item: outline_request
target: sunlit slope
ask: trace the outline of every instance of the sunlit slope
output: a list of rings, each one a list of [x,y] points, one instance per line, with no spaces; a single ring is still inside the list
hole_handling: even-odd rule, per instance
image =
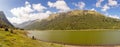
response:
[[[95,11],[85,10],[73,10],[75,11],[71,11],[64,13],[52,14],[49,16],[50,17],[41,21],[37,21],[23,28],[26,29],[30,29],[45,30],[73,30],[88,29],[119,29],[120,27],[120,20],[118,19],[113,18],[105,16],[104,15],[99,13]]]
[[[51,43],[39,41],[40,40],[35,40],[31,38],[27,38],[29,37],[27,36],[26,35],[27,32],[22,30],[13,30],[13,32],[9,31],[4,31],[4,29],[0,28],[0,47],[60,47],[63,45]],[[51,46],[51,44],[52,44],[52,45]]]

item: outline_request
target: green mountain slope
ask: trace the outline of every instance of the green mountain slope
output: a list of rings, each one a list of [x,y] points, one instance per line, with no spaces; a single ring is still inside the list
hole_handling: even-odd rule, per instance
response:
[[[9,27],[7,28],[12,28],[13,26],[7,19],[5,16],[5,15],[1,10],[0,13],[0,27],[2,28]]]
[[[97,12],[88,10],[73,10],[75,11],[65,12],[67,13],[52,14],[50,17],[39,22],[37,21],[23,28],[26,29],[30,29],[45,30],[73,30],[88,29],[119,29],[120,27],[120,20],[119,19],[115,19],[113,18],[107,17]]]

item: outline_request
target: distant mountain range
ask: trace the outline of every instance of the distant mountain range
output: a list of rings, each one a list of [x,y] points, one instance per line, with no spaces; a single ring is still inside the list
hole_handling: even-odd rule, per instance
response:
[[[18,28],[23,28],[37,21],[35,20],[31,21],[28,21],[21,24],[19,24],[13,23],[14,26]]]
[[[13,26],[8,20],[5,15],[3,11],[0,11],[0,27],[3,28],[7,28],[5,27],[9,28],[13,28]]]
[[[31,21],[29,25],[28,23],[30,22],[27,22],[27,26],[24,26],[21,28],[25,29],[29,29],[42,30],[73,30],[88,29],[120,29],[120,19],[117,19],[105,16],[104,15],[99,13],[95,11],[87,10],[73,10],[75,11],[71,11],[62,13],[52,14],[46,19],[40,20],[42,21],[38,20],[37,20],[31,23]],[[22,24],[20,25],[26,25],[24,24],[26,23]]]

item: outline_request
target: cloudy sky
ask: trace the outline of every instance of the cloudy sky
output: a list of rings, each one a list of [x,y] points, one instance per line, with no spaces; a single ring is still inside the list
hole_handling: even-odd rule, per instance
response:
[[[94,10],[99,12],[107,16],[115,18],[119,18],[120,20],[120,0],[0,0],[0,11],[4,11],[5,13],[5,14],[11,23],[14,23],[19,24],[24,22],[33,20],[37,19],[41,19],[39,20],[46,18],[51,14],[54,13],[65,12],[77,9],[82,10]]]

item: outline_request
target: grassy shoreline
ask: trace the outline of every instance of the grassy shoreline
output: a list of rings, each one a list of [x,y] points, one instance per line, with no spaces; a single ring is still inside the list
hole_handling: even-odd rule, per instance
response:
[[[12,33],[8,31],[3,31],[5,30],[0,28],[0,47],[60,47],[63,45],[57,44],[52,44],[50,43],[37,40],[34,40],[30,38],[27,36],[26,35],[26,31],[22,30],[14,30],[13,29],[14,33]]]

